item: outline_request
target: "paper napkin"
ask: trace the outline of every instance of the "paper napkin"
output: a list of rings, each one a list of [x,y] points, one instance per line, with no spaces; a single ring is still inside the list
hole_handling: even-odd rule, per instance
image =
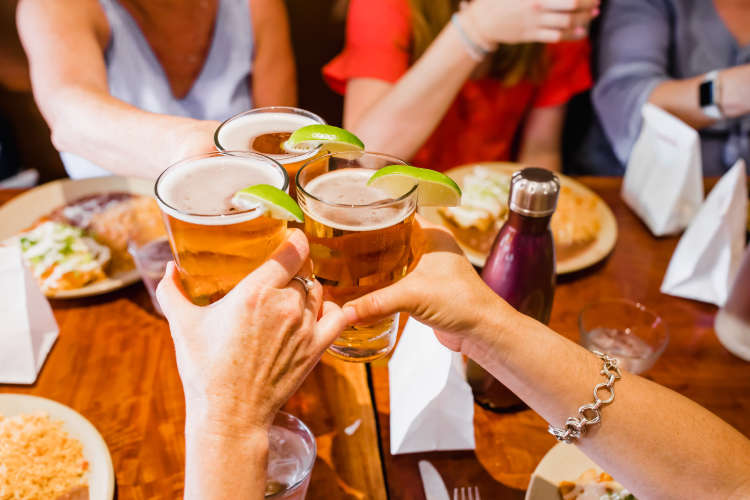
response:
[[[410,317],[398,345],[389,363],[391,454],[398,454],[442,450],[475,449],[473,422],[474,409],[472,392],[465,378],[464,364],[461,355],[446,348],[436,339],[432,329]]]
[[[50,306],[33,276],[23,262],[20,248],[16,245],[0,246],[0,317],[2,321],[0,325],[0,383],[30,384],[34,383],[48,353],[57,338],[59,330]]]
[[[678,233],[686,227],[697,212],[703,200],[702,165],[699,135],[694,129],[670,114],[654,105],[648,103],[642,108],[643,124],[640,135],[631,152],[624,177],[621,195],[624,200],[643,221],[655,236]]]
[[[662,293],[708,302],[721,306],[725,303],[736,272],[742,257],[745,238],[748,197],[744,160],[739,160],[718,182],[680,240],[670,262],[661,287]]]

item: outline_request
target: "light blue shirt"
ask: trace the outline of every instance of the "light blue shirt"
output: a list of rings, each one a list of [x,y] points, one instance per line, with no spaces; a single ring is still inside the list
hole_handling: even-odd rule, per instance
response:
[[[694,77],[715,70],[750,63],[750,46],[740,47],[716,10],[713,0],[609,0],[600,33],[599,60],[599,78],[593,91],[593,102],[599,118],[619,160],[625,165],[640,131],[642,122],[641,109],[656,86],[666,80]],[[750,115],[734,119],[726,120],[700,131],[704,175],[721,175],[739,158],[744,158],[750,170]],[[694,97],[698,104],[698,91]]]
[[[149,112],[207,120],[221,121],[252,107],[251,78],[254,41],[248,0],[220,0],[210,48],[202,70],[185,98],[178,99],[172,93],[169,81],[161,65],[137,23],[124,7],[115,0],[99,0],[106,14],[110,26],[111,38],[105,53],[109,91],[111,95],[123,101]],[[70,178],[79,178],[110,175],[108,171],[77,155],[61,152],[61,157]]]

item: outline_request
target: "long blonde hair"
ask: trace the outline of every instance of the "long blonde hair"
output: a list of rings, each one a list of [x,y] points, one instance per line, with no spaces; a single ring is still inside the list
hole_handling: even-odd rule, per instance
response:
[[[538,84],[544,77],[546,70],[546,62],[544,45],[540,43],[527,43],[523,44],[509,45],[501,44],[492,57],[490,74],[499,79],[507,86],[512,86],[523,80],[528,80]],[[411,58],[414,63],[427,49],[439,33],[450,20],[452,14],[458,10],[460,0],[409,0],[411,13],[412,31]]]

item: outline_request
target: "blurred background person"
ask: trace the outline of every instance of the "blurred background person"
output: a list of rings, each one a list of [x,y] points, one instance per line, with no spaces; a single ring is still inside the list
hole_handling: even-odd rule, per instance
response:
[[[566,103],[573,95],[590,87],[588,42],[585,38],[589,22],[598,12],[598,0],[566,0],[516,1],[475,0],[460,7],[459,0],[352,0],[349,5],[345,49],[323,69],[324,77],[333,90],[345,94],[343,125],[359,136],[370,150],[385,152],[408,159],[420,166],[442,170],[465,163],[483,160],[514,160],[555,170],[561,169],[561,137]],[[555,43],[573,39],[578,41]]]
[[[647,101],[674,115],[700,132],[704,175],[720,175],[742,157],[750,167],[750,0],[709,0],[698,2],[687,0],[609,0],[602,23],[599,50],[599,77],[593,92],[593,101],[600,121],[619,161],[622,172],[641,129],[641,109]],[[701,85],[706,95],[711,85],[715,90],[712,100],[709,95],[701,103]]]
[[[68,174],[75,178],[109,174],[134,175],[154,178],[172,162],[194,154],[213,150],[213,132],[221,120],[252,107],[296,104],[295,70],[286,11],[282,0],[85,0],[71,3],[52,0],[21,0],[17,10],[17,28],[28,58],[35,99],[51,130],[52,142],[60,152]]]

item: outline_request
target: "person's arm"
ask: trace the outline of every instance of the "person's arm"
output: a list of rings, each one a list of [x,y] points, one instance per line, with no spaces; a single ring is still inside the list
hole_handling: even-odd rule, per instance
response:
[[[268,431],[278,410],[298,388],[326,349],[345,327],[341,310],[331,302],[323,303],[322,287],[316,280],[308,292],[293,276],[310,276],[312,272],[307,239],[301,231],[293,229],[271,258],[241,281],[222,299],[207,307],[196,306],[186,297],[174,263],[170,263],[157,289],[157,298],[168,320],[174,344],[178,368],[185,395],[186,415],[185,435],[186,443],[185,499],[219,499],[262,499],[264,495],[268,452]]]
[[[562,168],[561,151],[562,131],[566,108],[565,104],[560,106],[534,108],[525,121],[518,160],[521,164],[529,166],[537,166],[560,172]]]
[[[77,154],[116,174],[155,177],[170,164],[193,154],[214,150],[212,134],[219,123],[151,113],[139,109],[113,97],[108,92],[106,67],[103,54],[110,35],[106,17],[96,0],[84,0],[72,3],[49,0],[22,0],[18,6],[17,15],[18,30],[29,61],[33,91],[38,106],[50,127],[52,142],[58,150]]]
[[[568,417],[575,416],[579,407],[592,401],[593,387],[605,379],[599,374],[603,364],[596,356],[538,322],[517,312],[482,282],[447,230],[420,222],[419,231],[421,258],[413,271],[399,282],[345,305],[344,313],[350,325],[403,310],[434,329],[439,339],[446,346],[475,360],[554,426],[562,426]],[[733,499],[750,498],[750,440],[704,408],[675,392],[643,378],[623,372],[623,378],[614,384],[615,400],[601,410],[601,425],[594,425],[576,444],[639,498],[712,498]],[[438,287],[434,283],[450,283],[451,287]]]
[[[664,81],[655,87],[647,100],[676,116],[689,125],[699,130],[714,124],[719,120],[706,116],[699,104],[699,87],[704,80],[705,75],[679,80],[675,79]],[[719,107],[726,118],[735,118],[750,113],[750,63],[718,71],[718,77],[720,90],[719,101]]]
[[[437,126],[463,85],[479,64],[469,53],[459,31],[449,22],[418,61],[395,84],[374,78],[354,77],[347,82],[345,99],[344,126],[358,135],[371,150],[383,151],[409,159],[421,146]],[[530,41],[554,42],[564,39],[585,37],[585,27],[596,12],[597,0],[545,0],[537,7],[531,2],[497,2],[493,0],[476,0],[461,15],[460,20],[467,34],[485,45],[503,43],[518,43]]]
[[[255,55],[253,63],[252,84],[253,103],[255,107],[276,106],[295,106],[297,102],[297,88],[295,62],[290,37],[289,21],[286,8],[282,0],[250,0],[251,14],[255,43]]]

